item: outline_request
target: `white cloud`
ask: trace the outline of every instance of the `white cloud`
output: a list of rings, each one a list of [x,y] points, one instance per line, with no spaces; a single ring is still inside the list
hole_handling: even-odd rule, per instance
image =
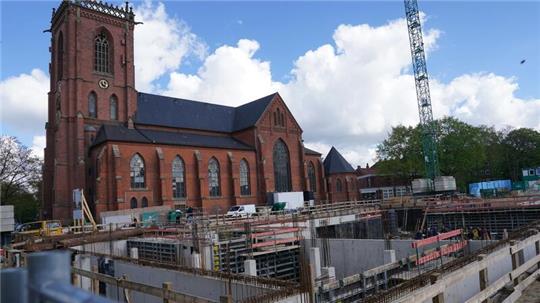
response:
[[[540,129],[540,99],[534,99],[526,100],[515,97],[515,93],[519,88],[515,78],[507,78],[490,73],[478,73],[476,74],[466,74],[453,79],[449,84],[445,85],[435,82],[435,88],[433,98],[438,101],[435,107],[440,114],[451,115],[469,123],[477,124],[494,125],[501,127],[507,126],[518,127],[528,127]]]
[[[306,52],[295,61],[291,73],[291,81],[284,83],[273,81],[269,62],[259,60],[255,55],[260,46],[255,40],[240,40],[236,46],[221,46],[208,56],[196,74],[187,74],[176,71],[171,73],[168,87],[162,93],[175,96],[232,105],[238,105],[265,95],[275,90],[279,91],[303,128],[306,145],[325,154],[333,144],[354,165],[363,165],[374,162],[376,145],[384,139],[392,126],[400,124],[415,125],[418,121],[414,80],[410,70],[411,63],[408,36],[405,19],[398,19],[378,27],[366,25],[340,25],[333,34],[334,44],[326,44]],[[518,87],[515,79],[488,74],[461,75],[449,83],[441,83],[433,78],[431,82],[432,95],[435,117],[453,115],[470,123],[493,125],[500,127],[507,125],[540,128],[540,100],[523,100],[514,96]],[[442,34],[438,29],[425,30],[424,41],[428,55],[437,48],[437,41]]]
[[[190,56],[194,56],[201,59],[205,57],[207,50],[207,46],[201,39],[191,32],[191,29],[182,21],[177,18],[169,16],[166,11],[163,3],[155,4],[149,1],[145,1],[135,8],[136,19],[144,24],[136,26],[135,33],[135,60],[136,86],[139,91],[155,91],[155,81],[165,74],[173,71],[179,68],[182,62]]]
[[[46,136],[34,136],[32,141],[31,152],[32,150],[32,155],[36,156],[42,159],[44,158],[44,154],[43,152],[46,145]]]
[[[1,104],[0,109],[1,122],[0,124],[22,132],[37,133],[43,133],[47,114],[47,108],[48,100],[47,93],[49,89],[49,76],[39,69],[33,69],[30,74],[21,74],[17,76],[8,78],[0,82],[0,100]]]
[[[195,75],[190,75],[177,72],[171,73],[168,88],[161,93],[166,95],[231,105],[239,105],[277,91],[281,87],[281,83],[273,82],[269,62],[259,60],[253,57],[260,46],[258,42],[253,40],[242,39],[234,46],[225,45],[216,49],[214,53],[207,57]]]

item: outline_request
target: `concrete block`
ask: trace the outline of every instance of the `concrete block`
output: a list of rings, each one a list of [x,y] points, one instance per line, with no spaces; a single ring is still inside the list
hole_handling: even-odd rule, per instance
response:
[[[336,278],[335,267],[322,267],[322,275],[327,276],[329,281],[334,281]]]
[[[395,250],[384,250],[383,254],[384,258],[384,264],[392,263],[396,262],[396,254]]]
[[[137,247],[134,247],[130,248],[130,257],[133,259],[139,259],[138,254],[138,249]]]
[[[253,276],[257,276],[257,271],[256,260],[252,259],[248,259],[244,261],[244,273],[247,275]]]

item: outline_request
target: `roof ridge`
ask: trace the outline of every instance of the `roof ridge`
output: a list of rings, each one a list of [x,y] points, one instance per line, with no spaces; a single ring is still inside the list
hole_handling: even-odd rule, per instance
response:
[[[236,107],[226,105],[215,103],[208,102],[181,98],[163,95],[159,95],[150,93],[138,92],[138,94],[142,94],[155,96],[157,97],[173,99],[172,101],[192,102],[193,103],[204,104],[214,106],[222,107],[230,109],[236,109]]]

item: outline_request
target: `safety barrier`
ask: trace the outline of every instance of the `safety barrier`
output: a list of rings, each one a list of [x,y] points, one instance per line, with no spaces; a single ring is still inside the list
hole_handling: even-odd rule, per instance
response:
[[[63,303],[81,302],[88,303],[107,303],[114,302],[102,297],[98,296],[71,285],[71,259],[70,252],[66,251],[57,251],[53,252],[38,252],[27,255],[27,268],[11,268],[0,271],[1,275],[1,302],[39,303],[40,302]]]

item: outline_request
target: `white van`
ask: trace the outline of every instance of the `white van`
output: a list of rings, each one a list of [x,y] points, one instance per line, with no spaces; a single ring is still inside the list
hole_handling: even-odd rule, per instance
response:
[[[250,217],[254,214],[256,213],[256,209],[255,204],[245,204],[247,205],[242,205],[232,206],[227,213],[226,216],[231,217]]]

